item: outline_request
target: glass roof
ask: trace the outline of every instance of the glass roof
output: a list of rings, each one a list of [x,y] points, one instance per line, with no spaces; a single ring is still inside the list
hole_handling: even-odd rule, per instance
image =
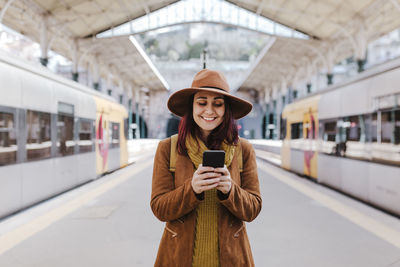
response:
[[[239,27],[270,35],[306,39],[310,38],[307,35],[266,18],[227,2],[223,0],[182,0],[176,3],[111,29],[97,35],[97,38],[136,34],[154,30],[179,24],[196,23],[202,22],[222,24],[232,26]]]

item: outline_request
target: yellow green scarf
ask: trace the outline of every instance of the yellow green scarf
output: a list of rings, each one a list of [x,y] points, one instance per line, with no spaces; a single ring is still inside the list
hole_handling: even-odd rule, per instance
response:
[[[207,150],[209,150],[202,140],[199,138],[194,138],[189,134],[186,138],[185,142],[188,154],[192,162],[195,166],[196,170],[201,163],[202,163],[203,157],[203,152]],[[235,151],[236,146],[227,144],[225,140],[221,145],[220,149],[225,151],[225,164],[228,168],[229,167],[232,161]]]
[[[195,236],[192,267],[211,267],[220,266],[218,240],[218,216],[219,202],[217,198],[217,190],[215,188],[204,192],[204,200],[200,203],[196,209],[197,216],[196,221]],[[204,151],[209,149],[200,138],[194,138],[190,135],[186,138],[185,142],[189,156],[196,169],[202,162],[202,156]],[[230,166],[233,158],[236,146],[232,145],[228,145],[225,141],[221,145],[221,149],[225,151],[225,165]]]

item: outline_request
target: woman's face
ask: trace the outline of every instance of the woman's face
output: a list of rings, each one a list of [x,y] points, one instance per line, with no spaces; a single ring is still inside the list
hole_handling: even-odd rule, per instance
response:
[[[225,104],[223,95],[215,93],[209,92],[199,92],[194,95],[193,108],[193,118],[196,123],[200,128],[204,138],[208,137],[212,130],[213,130],[221,124],[223,120],[225,111]]]

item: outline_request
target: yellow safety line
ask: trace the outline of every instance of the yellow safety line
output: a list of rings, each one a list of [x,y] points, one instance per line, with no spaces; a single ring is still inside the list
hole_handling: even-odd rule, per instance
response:
[[[142,163],[131,171],[127,173],[122,174],[82,195],[68,202],[61,206],[56,208],[41,216],[36,218],[29,222],[1,236],[0,237],[0,255],[32,236],[59,220],[70,213],[76,210],[86,203],[103,194],[124,182],[153,163],[151,160],[144,163]]]
[[[309,197],[319,202],[328,208],[359,226],[370,232],[398,248],[400,248],[400,232],[393,229],[377,221],[370,217],[365,215],[350,207],[345,205],[334,199],[317,191],[306,185],[301,183],[290,177],[268,166],[264,163],[260,163],[258,167],[280,181]]]

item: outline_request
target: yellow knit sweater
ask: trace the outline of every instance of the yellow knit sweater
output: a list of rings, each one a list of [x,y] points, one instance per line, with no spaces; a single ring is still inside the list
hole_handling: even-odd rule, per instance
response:
[[[199,205],[196,210],[197,214],[197,218],[196,227],[193,260],[192,267],[219,267],[219,257],[218,234],[218,207],[217,190],[213,189],[204,192],[205,194],[204,199]]]
[[[219,267],[218,223],[218,207],[219,203],[217,195],[217,189],[213,189],[204,192],[204,199],[196,209],[197,216],[192,267]],[[188,154],[196,169],[202,162],[202,156],[204,151],[208,149],[202,140],[198,138],[194,138],[190,135],[188,135],[185,141],[188,150]],[[222,142],[221,147],[225,152],[225,165],[230,166],[234,155],[236,146],[227,144],[226,142]]]

